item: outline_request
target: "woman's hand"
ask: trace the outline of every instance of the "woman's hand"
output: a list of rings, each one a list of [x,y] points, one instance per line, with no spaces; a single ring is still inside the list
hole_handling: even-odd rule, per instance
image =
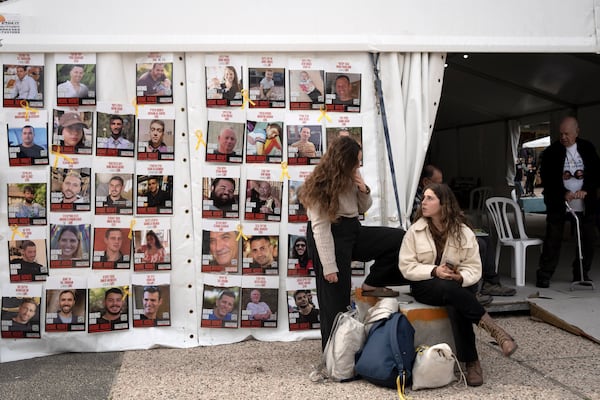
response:
[[[359,190],[360,191],[367,194],[368,190],[367,186],[365,183],[358,169],[357,169],[353,178],[354,182]]]
[[[332,273],[325,275],[325,280],[330,283],[337,283],[338,281],[338,274],[336,273]]]
[[[463,279],[461,274],[457,272],[456,272],[445,264],[438,266],[435,270],[435,274],[439,279],[450,280],[454,280],[460,282],[462,282]]]

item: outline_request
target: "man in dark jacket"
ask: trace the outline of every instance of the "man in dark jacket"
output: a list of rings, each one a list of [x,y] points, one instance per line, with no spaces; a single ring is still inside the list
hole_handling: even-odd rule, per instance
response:
[[[573,262],[573,281],[591,281],[588,274],[591,266],[594,251],[595,233],[594,221],[596,209],[596,192],[599,183],[600,165],[600,159],[593,144],[585,140],[578,138],[579,130],[577,119],[573,117],[564,117],[560,124],[560,139],[547,148],[542,155],[541,170],[541,177],[544,188],[543,194],[547,211],[546,224],[546,234],[537,272],[536,286],[542,288],[548,288],[551,279],[559,260],[564,227],[567,214],[565,202],[569,202],[570,207],[577,212],[580,223],[582,252],[583,256],[583,277],[580,273],[578,253]]]

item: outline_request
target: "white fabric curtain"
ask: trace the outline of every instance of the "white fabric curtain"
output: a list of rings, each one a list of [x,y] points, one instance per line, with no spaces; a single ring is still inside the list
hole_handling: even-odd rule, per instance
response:
[[[388,217],[391,222],[399,221],[403,227],[407,228],[420,173],[429,144],[441,95],[446,53],[387,53],[381,55],[379,64],[383,95],[389,128],[393,160],[396,174],[395,178],[400,199],[401,219],[398,215],[392,182],[387,182],[386,198]]]
[[[506,169],[506,179],[508,186],[514,186],[515,168],[516,160],[518,156],[518,145],[520,138],[520,125],[519,121],[515,120],[509,120],[507,130],[508,128],[508,136],[509,146],[507,146]]]

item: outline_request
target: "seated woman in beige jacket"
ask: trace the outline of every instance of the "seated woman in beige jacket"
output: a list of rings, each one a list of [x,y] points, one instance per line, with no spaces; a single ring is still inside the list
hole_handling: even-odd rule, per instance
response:
[[[477,283],[481,277],[482,270],[476,237],[472,230],[465,224],[466,220],[451,189],[446,184],[430,184],[425,189],[422,203],[416,215],[417,220],[406,233],[400,251],[399,266],[403,276],[411,282],[412,293],[416,300],[422,303],[437,306],[446,306],[453,330],[458,360],[466,363],[467,373],[467,383],[471,386],[483,385],[483,378],[475,343],[475,337],[472,324],[478,324],[490,334],[499,344],[505,357],[512,355],[517,348],[515,341],[501,328],[492,319],[475,297]]]

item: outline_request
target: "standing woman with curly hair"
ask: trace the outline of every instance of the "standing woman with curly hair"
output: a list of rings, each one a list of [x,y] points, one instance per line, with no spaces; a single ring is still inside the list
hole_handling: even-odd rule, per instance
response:
[[[307,241],[312,254],[316,277],[317,294],[320,308],[320,324],[323,349],[328,340],[335,317],[338,312],[345,312],[350,304],[351,286],[351,264],[353,260],[365,262],[375,260],[362,286],[363,295],[395,297],[398,293],[384,286],[405,283],[397,267],[399,250],[405,231],[395,228],[362,226],[358,218],[360,214],[366,212],[372,203],[370,192],[359,171],[362,152],[360,145],[351,137],[339,137],[332,142],[318,165],[300,188],[299,199],[307,210],[309,221],[307,228]]]
[[[477,324],[489,333],[498,343],[504,355],[508,357],[518,348],[512,337],[496,324],[478,301],[475,295],[482,272],[481,260],[475,234],[466,224],[466,220],[451,189],[447,185],[434,183],[425,187],[421,207],[417,209],[415,222],[407,232],[400,250],[400,269],[403,275],[411,281],[412,294],[418,302],[436,306],[446,306],[452,327],[458,360],[466,363],[467,374],[466,379],[469,386],[478,386],[483,384],[483,376],[477,352],[473,324]]]

